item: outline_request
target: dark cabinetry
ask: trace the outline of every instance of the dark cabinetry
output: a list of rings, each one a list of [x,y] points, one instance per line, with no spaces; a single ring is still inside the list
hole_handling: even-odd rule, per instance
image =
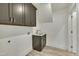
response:
[[[24,12],[24,18],[25,20],[24,25],[30,26],[31,24],[31,19],[30,16],[31,18],[30,14],[31,16],[30,12],[31,14],[30,10],[31,8],[30,4],[24,4],[24,10],[25,14]]]
[[[12,20],[12,24],[15,25],[23,25],[23,20],[24,22],[23,15],[23,4],[21,3],[12,3],[14,4],[10,4],[10,16]]]
[[[8,3],[10,4],[6,3],[0,3],[0,24],[7,24],[16,25],[20,25],[24,26],[22,25],[27,26],[36,26],[36,8],[30,3]]]
[[[31,17],[31,26],[36,26],[36,10],[35,12],[36,8],[33,7],[35,6],[31,5],[30,13],[31,11],[30,15],[31,15],[30,19]]]
[[[9,18],[9,4],[7,3],[0,3],[0,23],[3,24],[9,24],[10,23]]]
[[[36,26],[36,9],[32,4],[28,3],[26,4],[24,4],[24,13],[25,11],[24,15],[25,23],[24,25],[32,26]]]
[[[32,37],[32,41],[33,49],[38,51],[42,51],[42,50],[46,45],[46,34],[42,36],[33,35]]]

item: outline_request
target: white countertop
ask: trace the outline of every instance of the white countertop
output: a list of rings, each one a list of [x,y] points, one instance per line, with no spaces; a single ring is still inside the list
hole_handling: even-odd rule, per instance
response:
[[[33,35],[40,36],[46,35],[44,34],[46,33],[37,34],[33,33]]]

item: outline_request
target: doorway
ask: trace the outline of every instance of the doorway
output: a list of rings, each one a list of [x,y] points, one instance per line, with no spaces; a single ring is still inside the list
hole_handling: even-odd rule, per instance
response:
[[[72,9],[74,9],[70,15],[69,14],[68,21],[68,40],[69,42],[68,46],[68,50],[72,52],[77,53],[77,17],[76,6],[74,6],[74,8]]]

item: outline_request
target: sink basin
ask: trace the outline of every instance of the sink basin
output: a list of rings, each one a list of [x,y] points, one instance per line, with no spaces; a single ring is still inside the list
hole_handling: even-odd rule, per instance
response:
[[[46,33],[40,33],[38,34],[34,34],[32,35],[42,36]]]

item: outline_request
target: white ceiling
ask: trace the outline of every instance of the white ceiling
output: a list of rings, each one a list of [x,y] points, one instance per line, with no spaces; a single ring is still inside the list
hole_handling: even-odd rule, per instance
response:
[[[70,3],[51,3],[51,8],[56,10],[61,9],[67,8],[72,4]],[[40,8],[45,6],[46,5],[50,3],[33,3],[33,4],[37,9],[41,9]]]
[[[33,4],[37,9],[41,9],[40,8],[45,6],[47,3],[33,3]]]

